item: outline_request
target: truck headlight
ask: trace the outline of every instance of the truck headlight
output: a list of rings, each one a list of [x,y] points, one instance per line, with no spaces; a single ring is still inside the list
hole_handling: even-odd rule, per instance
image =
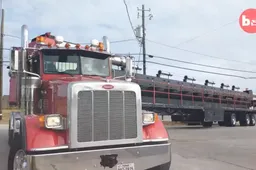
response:
[[[156,115],[157,117],[156,113],[152,112],[144,112],[143,115],[143,125],[153,124],[155,121]]]
[[[42,119],[41,117],[41,121],[44,121],[44,127],[50,129],[62,130],[65,129],[65,118],[63,117],[59,114],[51,114],[49,115],[44,115]]]

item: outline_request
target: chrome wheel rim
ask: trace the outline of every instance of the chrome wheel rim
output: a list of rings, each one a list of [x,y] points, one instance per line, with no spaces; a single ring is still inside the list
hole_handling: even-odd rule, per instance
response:
[[[252,116],[252,124],[254,125],[256,122],[255,118],[256,117]]]
[[[248,126],[250,123],[250,119],[249,115],[246,115],[246,120]]]
[[[18,150],[15,155],[14,157],[13,166],[13,170],[27,170],[27,167],[26,154],[23,150]]]
[[[236,125],[236,118],[233,114],[231,117],[231,121],[232,125]]]
[[[232,118],[232,125],[235,125],[236,124],[236,120],[233,116]]]

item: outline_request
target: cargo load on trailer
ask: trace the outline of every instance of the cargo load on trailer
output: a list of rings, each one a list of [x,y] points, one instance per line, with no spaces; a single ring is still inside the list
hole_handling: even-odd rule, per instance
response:
[[[185,75],[183,81],[173,80],[169,78],[171,76],[169,73],[165,73],[159,70],[156,76],[145,75],[137,73],[133,76],[132,81],[140,85],[142,92],[142,108],[156,112],[162,115],[171,115],[172,121],[184,122],[190,125],[198,125],[200,124],[206,127],[211,127],[216,120],[220,126],[235,126],[238,121],[241,126],[255,126],[255,116],[256,110],[252,108],[256,105],[252,90],[238,91],[241,89],[237,86],[233,85],[231,87],[227,84],[221,83],[220,87],[216,87],[214,82],[205,79],[205,84],[199,84],[195,83],[196,79],[186,76]],[[121,69],[113,68],[113,75],[117,77],[125,73],[122,66]],[[169,76],[167,78],[163,78],[163,76]]]
[[[107,169],[128,170],[141,170],[145,169],[158,170],[169,170],[171,163],[171,146],[168,133],[157,113],[147,110],[142,110],[141,89],[139,85],[130,81],[133,75],[132,70],[132,58],[126,55],[125,62],[118,62],[118,56],[111,54],[107,37],[103,37],[103,43],[92,39],[91,44],[84,46],[66,41],[60,36],[54,36],[49,33],[43,34],[32,39],[29,44],[28,39],[28,31],[27,26],[23,24],[21,47],[12,47],[9,70],[10,82],[10,103],[19,108],[20,112],[11,112],[9,121],[8,140],[10,148],[8,163],[8,170],[44,170],[48,169],[69,170],[100,170]],[[112,77],[112,64],[122,64],[127,72],[121,76],[124,80]]]

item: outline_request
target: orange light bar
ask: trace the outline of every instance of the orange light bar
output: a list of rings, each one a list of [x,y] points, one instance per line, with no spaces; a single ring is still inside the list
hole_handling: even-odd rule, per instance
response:
[[[52,47],[52,43],[48,43],[48,47],[51,48]]]
[[[76,47],[75,45],[76,49],[80,49],[81,44],[80,46],[80,44],[76,44]]]
[[[89,45],[86,45],[85,48],[87,50],[89,50],[90,46],[89,48]]]
[[[41,36],[40,36],[36,38],[36,42],[44,42],[45,41],[45,37]]]
[[[67,42],[65,45],[65,48],[69,48],[70,46],[69,42],[68,44]]]
[[[99,42],[99,51],[104,51],[104,46],[102,42]]]

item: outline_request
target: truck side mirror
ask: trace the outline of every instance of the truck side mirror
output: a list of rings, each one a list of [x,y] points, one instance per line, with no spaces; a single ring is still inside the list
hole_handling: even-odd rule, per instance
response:
[[[19,63],[19,50],[12,49],[11,51],[10,60],[10,71],[18,71]]]

